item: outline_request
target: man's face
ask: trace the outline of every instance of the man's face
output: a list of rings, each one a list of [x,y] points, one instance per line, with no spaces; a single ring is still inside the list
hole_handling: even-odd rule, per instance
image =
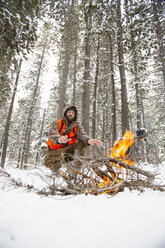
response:
[[[70,121],[74,120],[75,114],[75,112],[71,110],[68,110],[66,113],[66,115],[69,120]]]

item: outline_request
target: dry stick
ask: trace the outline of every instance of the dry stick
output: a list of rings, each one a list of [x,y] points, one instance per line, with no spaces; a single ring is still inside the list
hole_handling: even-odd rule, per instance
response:
[[[93,167],[92,166],[93,171],[102,179],[104,179],[102,177],[103,175],[107,177],[110,181],[114,183],[115,181],[116,180],[105,172],[99,169],[97,169]],[[99,153],[99,154],[103,155],[103,153],[97,145],[95,144],[96,149],[98,149]],[[77,160],[83,162],[80,158],[76,157],[75,156],[75,160]],[[115,171],[113,171],[114,175],[116,175]]]
[[[18,181],[12,177],[12,175],[2,169],[1,171],[0,169],[0,173],[1,173],[5,175],[10,178],[11,182],[16,186],[18,187],[22,187],[28,189],[29,190],[33,189],[36,190],[33,185],[28,185],[30,184],[25,185],[20,181]]]
[[[110,186],[98,189],[94,188],[95,189],[90,189],[89,192],[92,193],[96,193],[100,194],[105,192],[106,191],[112,191],[122,186],[123,186],[124,182],[122,182],[120,183],[115,185],[111,187]],[[86,192],[87,194],[87,189]]]
[[[161,186],[149,183],[150,182],[146,182],[142,180],[137,180],[139,181],[124,182],[123,186],[125,186],[129,188],[134,187],[136,187],[137,190],[137,187],[143,187],[150,188],[154,190],[158,190],[164,192],[165,190],[165,188],[162,187],[165,187],[165,185],[161,185]]]
[[[68,179],[67,175],[63,174],[60,174],[60,175],[66,182],[72,191],[78,192],[77,193],[77,195],[80,191],[81,193],[81,189],[74,184],[70,182],[69,177]]]
[[[95,145],[95,148],[96,146],[99,152],[101,156],[102,154],[102,157],[94,160],[92,164],[99,162],[102,162],[107,161],[115,163],[120,165],[127,169],[129,169],[135,171],[135,172],[143,175],[147,177],[152,178],[154,179],[156,175],[155,175],[151,173],[136,167],[137,166],[132,166],[122,161],[118,160],[114,158],[109,157],[105,157],[101,150],[98,146]],[[82,161],[83,159],[86,160],[90,160],[90,158],[85,158],[81,157]],[[94,167],[99,167],[97,166],[92,165],[92,169]],[[107,163],[106,166],[108,166]]]
[[[92,162],[94,163],[101,162],[105,161],[105,162],[107,161],[115,163],[120,165],[127,169],[133,170],[134,171],[147,177],[151,178],[155,178],[155,175],[151,173],[141,169],[134,166],[132,166],[126,163],[121,161],[114,158],[108,157],[103,157],[98,159],[97,159]],[[108,164],[105,165],[108,166]]]
[[[107,158],[105,159],[111,162],[116,163],[124,167],[124,168],[132,170],[147,177],[151,178],[155,178],[155,175],[151,173],[141,169],[134,166],[132,166],[128,164],[118,160],[114,158]]]
[[[97,180],[87,175],[86,175],[83,173],[79,171],[77,171],[73,169],[70,170],[76,174],[80,175],[84,178],[89,179],[94,182],[95,185],[97,182]]]
[[[114,158],[107,157],[104,157],[97,159],[94,161],[92,161],[92,168],[97,175],[101,177],[101,173],[103,176],[103,174],[112,181],[112,178],[107,174],[102,172],[104,171],[97,169],[100,165],[97,165],[94,163],[99,162],[104,162],[108,169],[112,170],[112,166],[107,163],[110,162],[116,163],[124,167],[124,168],[132,170],[149,178],[153,179],[155,176],[155,175],[149,172],[143,170],[134,166],[130,166],[130,165],[118,160]],[[162,191],[165,189],[161,189],[161,187],[154,185],[150,184],[146,185],[146,184],[144,181],[140,183],[140,187],[141,186],[145,187],[145,185],[153,189],[162,190]],[[122,183],[123,186],[133,186],[133,184],[130,183],[126,184]],[[97,149],[100,155],[103,155],[102,151],[97,147]],[[106,187],[106,189],[104,188],[100,191],[104,192],[104,191],[109,188],[110,191],[110,187]],[[90,160],[87,158],[82,158],[81,161],[84,160]],[[120,186],[118,185],[117,185],[118,187]],[[138,186],[136,185],[134,185],[134,186]],[[93,193],[93,190],[92,191]]]
[[[109,175],[105,172],[100,169],[97,169],[93,168],[94,171],[102,180],[104,175],[105,176],[112,182],[116,181],[115,180],[114,178]]]
[[[114,158],[109,157],[107,158],[106,159],[106,160],[110,160],[108,161],[116,163],[118,164],[124,167],[124,168],[133,170],[140,174],[141,174],[148,177],[153,178],[155,177],[155,175],[149,172],[147,172],[141,169],[134,166],[130,166],[129,164],[125,163]],[[99,147],[99,146],[95,144],[95,146],[99,154],[102,155],[103,159],[105,159],[105,157],[103,152],[102,151]],[[97,161],[99,161],[98,159]]]

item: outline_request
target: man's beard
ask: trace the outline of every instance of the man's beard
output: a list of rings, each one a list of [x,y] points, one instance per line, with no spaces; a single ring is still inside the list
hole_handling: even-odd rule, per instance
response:
[[[70,123],[74,121],[74,117],[68,117],[67,115],[68,122]]]

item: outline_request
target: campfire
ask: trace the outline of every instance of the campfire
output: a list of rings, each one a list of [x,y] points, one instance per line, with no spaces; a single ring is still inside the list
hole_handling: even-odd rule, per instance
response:
[[[58,176],[58,180],[54,179],[53,174],[52,177],[53,187],[51,184],[48,189],[44,189],[39,192],[40,194],[53,195],[67,195],[86,194],[99,195],[103,193],[107,195],[114,195],[120,192],[124,191],[125,187],[131,190],[135,189],[136,190],[142,191],[146,188],[150,188],[156,190],[165,191],[165,186],[156,184],[156,173],[152,173],[143,169],[134,161],[132,161],[130,152],[135,142],[135,136],[133,132],[127,130],[124,135],[120,140],[116,141],[113,147],[109,149],[107,157],[97,145],[95,147],[97,150],[97,156],[95,159],[91,159],[91,157],[81,157],[77,155],[74,156],[72,161],[64,165],[61,172]],[[76,161],[80,161],[83,163],[83,167],[80,169],[76,167]],[[143,138],[141,134],[140,139]]]
[[[123,138],[116,141],[113,147],[109,149],[109,153],[108,157],[117,159],[129,165],[133,165],[136,163],[135,162],[130,160],[129,157],[129,152],[130,148],[134,142],[134,133],[129,131],[130,130],[126,130],[125,134],[124,134]],[[121,165],[111,162],[109,162],[109,166],[111,166],[112,170],[110,171],[107,170],[107,174],[109,172],[112,178],[112,180],[111,180],[104,175],[100,178],[104,181],[103,182],[99,182],[98,187],[101,188],[105,187],[106,186],[111,186],[117,184],[119,184],[121,181],[122,180],[126,178],[127,174],[127,169],[125,168]],[[116,187],[115,190],[115,192],[119,191],[121,189]],[[111,193],[111,191],[106,191],[103,193]]]

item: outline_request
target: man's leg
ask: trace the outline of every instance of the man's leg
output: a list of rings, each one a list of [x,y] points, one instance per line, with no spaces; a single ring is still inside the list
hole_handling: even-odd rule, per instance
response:
[[[83,143],[84,142],[78,141],[77,142],[70,146],[68,148],[66,151],[65,155],[67,160],[69,161],[69,157],[70,158],[75,154],[73,153],[77,153],[78,156],[85,156],[87,149],[88,146]],[[82,166],[83,165],[81,161],[75,161],[75,166],[80,169]],[[74,160],[72,159],[70,159],[70,160]]]
[[[79,156],[84,156],[87,150],[87,145],[80,141],[77,142],[71,145],[61,149],[57,150],[52,150],[48,151],[46,156],[44,159],[44,165],[49,168],[53,171],[57,173],[58,171],[61,167],[64,162],[68,162],[73,160],[73,156],[76,151]],[[75,163],[76,167],[81,168],[82,166],[82,162],[78,161],[75,161]]]
[[[60,150],[51,150],[47,152],[47,154],[44,159],[44,163],[43,164],[47,167],[51,169],[52,171],[57,173],[58,171],[61,167],[63,162],[62,157],[63,149],[58,149]]]

